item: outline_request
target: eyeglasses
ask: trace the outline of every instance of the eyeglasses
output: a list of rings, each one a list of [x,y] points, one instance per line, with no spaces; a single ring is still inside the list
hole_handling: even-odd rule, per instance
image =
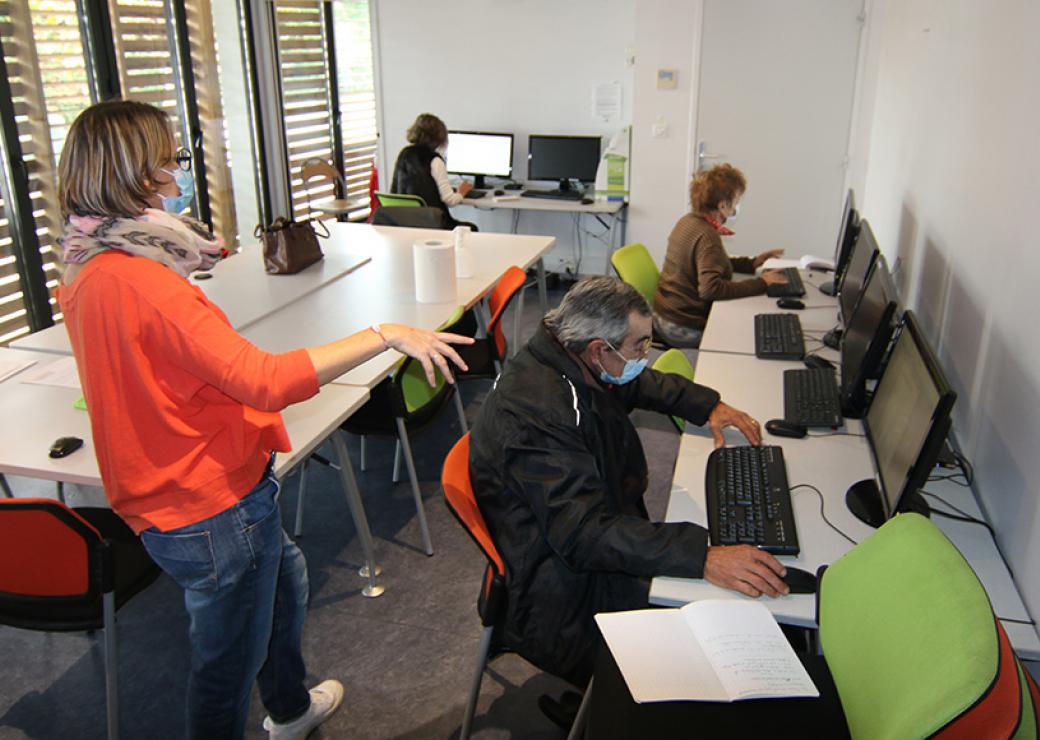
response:
[[[647,356],[652,345],[652,337],[647,337],[647,338],[639,342],[636,346],[640,358]],[[607,340],[603,340],[611,350],[627,361],[629,358],[626,357]]]
[[[189,149],[182,147],[177,150],[174,160],[181,170],[188,171],[191,169],[192,161],[192,155]]]

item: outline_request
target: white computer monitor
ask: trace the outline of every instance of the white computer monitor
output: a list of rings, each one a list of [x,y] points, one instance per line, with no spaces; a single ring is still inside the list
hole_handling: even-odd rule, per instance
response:
[[[474,176],[476,187],[484,187],[485,176],[508,178],[512,176],[513,135],[509,133],[477,132],[468,131],[449,131],[446,160],[446,169],[450,174]]]

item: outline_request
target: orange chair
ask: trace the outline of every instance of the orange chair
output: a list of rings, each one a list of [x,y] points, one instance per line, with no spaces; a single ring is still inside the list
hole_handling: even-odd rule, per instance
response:
[[[469,479],[469,433],[458,440],[446,457],[442,472],[442,484],[447,505],[481,550],[488,560],[478,600],[478,610],[483,628],[476,670],[467,703],[459,740],[468,740],[471,731],[473,719],[478,700],[483,673],[488,661],[494,629],[505,613],[506,599],[506,576],[505,565],[492,540],[485,521],[478,507]]]
[[[491,316],[487,328],[487,336],[478,340],[472,345],[455,347],[470,369],[459,373],[460,378],[495,378],[500,373],[507,356],[508,347],[502,325],[503,316],[513,298],[524,285],[526,278],[526,273],[518,267],[512,265],[499,280],[488,297],[488,305]],[[518,339],[518,335],[514,331],[514,344]]]
[[[115,612],[127,601],[153,582],[160,572],[129,527],[109,509],[95,508],[71,509],[52,499],[15,498],[0,500],[0,624],[41,631],[75,631],[104,629],[108,738],[119,738],[119,725]]]

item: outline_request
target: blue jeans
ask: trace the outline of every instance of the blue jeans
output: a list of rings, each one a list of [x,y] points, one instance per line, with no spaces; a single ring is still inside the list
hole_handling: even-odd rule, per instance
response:
[[[185,590],[185,603],[190,619],[191,668],[187,692],[187,737],[192,738],[242,738],[254,680],[258,682],[262,701],[275,722],[287,722],[305,713],[310,704],[301,649],[301,636],[308,598],[308,581],[304,556],[283,530],[276,496],[279,485],[269,470],[251,492],[229,509],[201,522],[166,532],[151,528],[141,533],[142,542],[154,561]]]

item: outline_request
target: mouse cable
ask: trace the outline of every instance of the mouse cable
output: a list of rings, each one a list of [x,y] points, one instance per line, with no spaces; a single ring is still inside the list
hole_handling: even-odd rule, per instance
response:
[[[953,451],[954,457],[960,467],[966,481],[969,486],[974,482],[974,471],[973,467],[966,457],[957,451]]]
[[[816,493],[820,500],[820,514],[826,524],[854,546],[859,543],[849,536],[831,522],[827,517],[824,511],[824,507],[825,503],[823,495],[818,488],[810,484],[798,484],[788,488],[792,492],[800,488],[806,488]]]
[[[952,504],[936,494],[922,489],[921,493],[949,508],[953,510],[957,514],[953,514],[937,509],[931,509],[935,514],[946,518],[984,526],[990,533],[995,540],[995,533],[992,527],[988,522],[970,515],[966,512]]]
[[[820,437],[843,436],[857,437],[864,438],[866,434],[848,432],[846,431],[830,431],[832,432],[818,433],[807,433],[807,436],[812,437]]]

